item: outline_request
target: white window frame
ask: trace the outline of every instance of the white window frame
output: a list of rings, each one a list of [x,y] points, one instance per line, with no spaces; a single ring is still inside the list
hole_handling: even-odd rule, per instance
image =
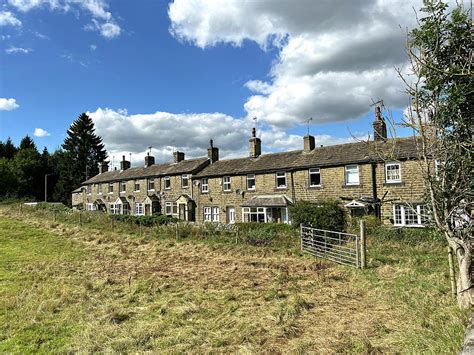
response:
[[[216,206],[212,207],[212,222],[219,222],[220,218],[220,211],[219,207],[214,207]]]
[[[135,215],[138,216],[144,216],[145,214],[144,203],[135,203]]]
[[[164,189],[166,190],[170,190],[171,188],[171,181],[170,176],[165,176],[164,179]]]
[[[345,185],[351,186],[355,186],[360,185],[360,176],[359,165],[353,164],[349,165],[347,165],[344,167],[344,171]],[[349,182],[349,174],[352,173],[357,173],[357,182]]]
[[[223,191],[227,192],[231,191],[231,177],[229,176],[224,176],[222,179],[222,181]]]
[[[155,179],[153,178],[147,178],[147,191],[155,191]]]
[[[121,193],[125,193],[126,191],[126,181],[122,181],[118,184],[120,185],[119,192]]]
[[[108,185],[108,192],[109,194],[113,194],[114,187],[114,183],[112,182],[111,181]]]
[[[277,189],[286,189],[287,187],[287,179],[286,172],[282,171],[280,171],[275,173],[275,185]],[[279,187],[278,180],[280,178],[284,178],[285,182],[285,184],[280,186]]]
[[[176,202],[168,201],[169,202],[165,202],[165,214],[169,216],[176,216],[178,213],[178,209],[177,204]]]
[[[184,188],[189,188],[189,175],[187,174],[183,174],[181,177],[181,187]],[[186,184],[183,183],[186,181]]]
[[[242,222],[252,222],[252,216],[256,216],[256,220],[253,222],[260,222],[267,223],[267,208],[265,207],[243,207],[242,210]],[[259,216],[259,215],[263,216],[263,221],[260,221]]]
[[[141,186],[140,181],[139,179],[135,179],[134,182],[134,192],[140,192]],[[137,188],[138,186],[138,190]]]
[[[120,205],[115,203],[109,203],[109,213],[114,215],[116,214],[120,214]]]
[[[208,178],[202,178],[201,181],[201,191],[202,193],[206,193],[210,191],[209,190]]]
[[[424,212],[424,208],[422,204],[417,204],[413,206],[416,210],[415,211],[412,207],[405,204],[393,204],[393,216],[394,226],[407,227],[424,227],[424,221],[425,217],[423,214]],[[416,215],[416,223],[407,223],[407,215],[411,213]]]
[[[249,174],[247,175],[246,184],[247,190],[252,191],[256,190],[256,175],[254,174]],[[249,181],[252,181],[253,179],[253,186],[251,187],[249,187]]]
[[[310,168],[308,172],[309,176],[309,182],[308,183],[310,187],[320,187],[321,185],[321,169],[319,168]],[[311,179],[312,175],[319,175],[319,184],[313,184],[311,183]]]
[[[203,218],[204,222],[212,222],[212,208],[210,207],[204,207],[203,210]]]
[[[391,162],[385,164],[385,181],[387,184],[400,183],[402,182],[401,169],[401,164],[397,162]],[[398,166],[398,178],[396,179],[389,179],[389,175],[388,170],[389,172],[389,167],[395,167],[393,166]]]
[[[97,209],[97,205],[93,203],[88,203],[86,208],[88,212],[89,211],[96,211]]]

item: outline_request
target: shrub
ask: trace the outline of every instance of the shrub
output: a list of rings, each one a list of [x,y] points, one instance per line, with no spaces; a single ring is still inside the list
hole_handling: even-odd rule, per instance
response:
[[[344,231],[346,224],[346,213],[341,205],[336,201],[330,200],[329,200],[315,202],[303,201],[296,202],[295,205],[290,208],[290,216],[293,226],[299,227],[300,224],[313,226],[315,228],[338,231]]]
[[[111,215],[111,219],[112,218],[117,221],[129,223],[133,223],[138,225],[140,224],[147,227],[158,225],[162,225],[170,223],[177,223],[178,219],[166,215],[156,214],[157,215],[144,216],[122,215]]]

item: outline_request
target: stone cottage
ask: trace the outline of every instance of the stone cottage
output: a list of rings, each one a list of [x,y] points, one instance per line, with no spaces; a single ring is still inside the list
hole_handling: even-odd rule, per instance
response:
[[[303,150],[262,154],[261,141],[254,128],[249,143],[248,157],[220,160],[218,151],[211,139],[207,157],[185,160],[183,152],[175,152],[173,163],[155,165],[153,156],[145,157],[145,166],[140,168],[130,168],[130,163],[123,158],[120,170],[108,171],[105,162],[101,167],[101,173],[83,183],[82,190],[72,192],[77,207],[89,210],[101,210],[116,214],[148,215],[154,213],[161,213],[189,221],[231,223],[251,221],[289,223],[289,207],[299,200],[316,201],[329,198],[339,200],[353,216],[371,213],[396,226],[422,226],[424,222],[423,204],[424,184],[420,177],[421,167],[417,155],[417,138],[388,139],[386,124],[380,113],[380,109],[376,107],[376,119],[374,123],[374,140],[370,142],[360,142],[316,147],[314,137],[310,135],[303,137]]]

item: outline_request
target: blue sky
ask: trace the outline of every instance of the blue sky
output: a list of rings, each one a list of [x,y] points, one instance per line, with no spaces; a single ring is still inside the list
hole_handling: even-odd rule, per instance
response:
[[[411,8],[396,13],[385,5],[376,10],[390,14],[390,21],[379,22],[373,15],[373,6],[363,1],[351,11],[353,24],[347,25],[337,3],[305,1],[291,6],[302,9],[289,9],[265,0],[249,5],[239,1],[228,0],[226,7],[205,0],[167,2],[163,1],[48,0],[12,0],[0,2],[0,99],[0,141],[11,136],[16,143],[27,134],[34,137],[38,146],[53,150],[61,144],[68,126],[82,111],[90,113],[112,156],[130,152],[139,159],[148,146],[152,146],[159,160],[166,160],[174,149],[184,150],[190,156],[202,155],[209,139],[213,138],[222,148],[224,157],[246,154],[247,138],[255,115],[266,151],[300,148],[306,129],[303,121],[313,116],[310,130],[322,144],[340,143],[351,139],[351,135],[364,136],[371,131],[372,114],[371,100],[383,98],[397,119],[408,102],[393,68],[404,64],[403,37],[398,26]],[[388,47],[372,51],[370,43]],[[367,24],[367,29],[361,30],[361,23]],[[308,19],[308,5],[313,13]]]

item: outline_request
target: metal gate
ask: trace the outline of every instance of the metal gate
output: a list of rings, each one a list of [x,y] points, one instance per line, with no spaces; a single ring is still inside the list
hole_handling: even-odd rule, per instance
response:
[[[308,227],[301,225],[301,249],[317,257],[327,259],[334,262],[359,268],[361,265],[359,255],[359,236],[354,234],[325,230]]]

